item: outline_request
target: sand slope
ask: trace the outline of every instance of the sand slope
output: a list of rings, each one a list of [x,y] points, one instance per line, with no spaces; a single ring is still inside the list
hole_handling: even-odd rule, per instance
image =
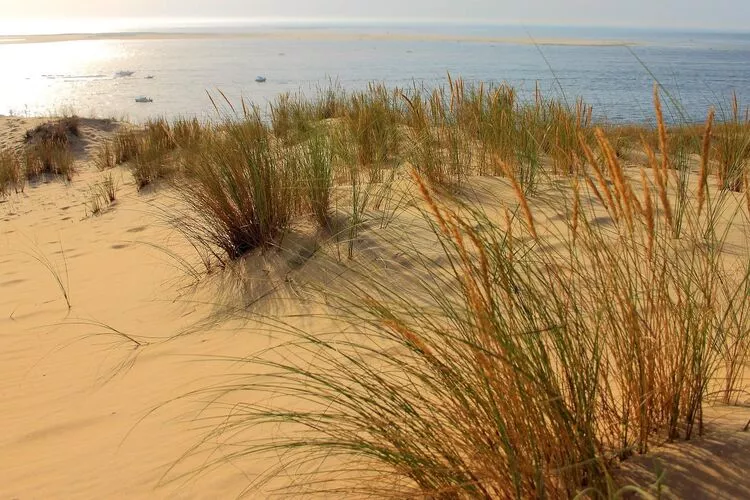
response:
[[[0,464],[0,498],[224,498],[237,496],[248,486],[250,476],[273,464],[248,462],[219,468],[198,476],[178,476],[200,467],[205,457],[187,458],[168,478],[177,479],[157,488],[166,471],[206,433],[205,424],[196,418],[204,407],[199,398],[181,396],[248,370],[246,365],[216,362],[211,356],[247,355],[276,342],[260,325],[216,317],[218,290],[228,291],[227,282],[209,280],[196,288],[175,255],[197,265],[193,250],[165,222],[159,207],[171,203],[167,192],[137,193],[128,173],[119,167],[112,172],[120,186],[116,205],[98,217],[86,217],[88,188],[103,176],[89,162],[89,153],[117,127],[109,122],[87,121],[82,125],[85,141],[77,151],[79,172],[70,185],[57,181],[28,186],[25,192],[0,202]],[[710,436],[689,446],[663,449],[665,460],[679,468],[670,487],[678,497],[709,498],[718,494],[744,496],[748,494],[746,450],[750,448],[750,434],[738,431],[747,411],[727,420],[711,420]],[[0,146],[17,145],[25,130],[40,120],[0,118]],[[273,280],[274,264],[270,257],[253,260],[250,271]],[[650,464],[644,461],[644,469],[632,471],[635,481],[648,484]],[[318,320],[299,320],[301,326],[315,330],[326,327]],[[70,311],[54,275],[58,274],[70,296]]]
[[[204,384],[208,374],[225,372],[227,368],[187,361],[200,355],[234,353],[264,346],[259,337],[207,330],[164,345],[154,345],[181,332],[213,309],[189,303],[185,294],[186,274],[160,247],[191,256],[190,249],[167,230],[152,204],[156,195],[138,195],[126,171],[117,169],[112,173],[120,185],[118,203],[99,217],[86,217],[88,188],[102,176],[84,161],[79,164],[79,173],[69,186],[59,181],[27,186],[26,192],[0,202],[0,412],[0,498],[34,498],[151,497],[162,472],[202,435],[190,430],[190,421],[178,422],[197,408],[186,402],[174,404],[135,425],[153,408]],[[184,494],[187,498],[210,498],[237,495],[248,481],[230,466],[216,479]],[[4,146],[14,142],[35,120],[3,119],[1,129]],[[69,288],[72,308],[68,308],[53,273],[40,261],[48,260]],[[82,135],[94,144],[109,133],[106,127],[84,126]],[[157,492],[156,496],[180,496],[181,483]],[[110,329],[139,336],[140,347]],[[85,150],[78,154],[85,161]]]

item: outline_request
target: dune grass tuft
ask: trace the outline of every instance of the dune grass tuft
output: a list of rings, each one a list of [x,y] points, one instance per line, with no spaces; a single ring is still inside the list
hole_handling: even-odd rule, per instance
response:
[[[117,199],[117,192],[119,187],[111,172],[108,172],[102,179],[89,188],[89,194],[86,203],[87,211],[92,215],[100,215],[106,207],[111,206]]]
[[[739,99],[734,92],[731,102],[731,109],[728,113],[720,107],[720,111],[729,116],[722,116],[723,120],[717,126],[715,131],[716,137],[715,148],[718,164],[718,175],[721,188],[732,191],[738,192],[743,189],[744,174],[748,169],[748,162],[750,158],[750,123],[747,112],[743,113]]]
[[[94,159],[94,164],[99,171],[103,171],[111,169],[116,166],[116,159],[111,142],[106,141],[96,151]]]
[[[47,141],[43,141],[27,146],[26,158],[26,174],[29,179],[33,178],[41,174],[49,174],[62,176],[68,181],[72,180],[73,175],[75,172],[75,159],[67,144]]]
[[[8,150],[0,150],[0,197],[4,197],[12,191],[16,193],[23,192],[25,185],[25,179],[23,169],[22,161],[14,151]]]
[[[239,257],[253,249],[270,245],[283,234],[293,215],[300,213],[301,203],[295,174],[297,165],[295,156],[286,154],[273,143],[271,132],[253,111],[238,119],[228,119],[220,126],[221,130],[206,139],[199,153],[184,157],[184,177],[174,185],[189,209],[176,220],[178,229],[184,232],[193,243],[214,255],[222,262]]]
[[[130,164],[130,169],[136,185],[139,190],[158,181],[171,178],[177,170],[178,166],[173,160],[172,153],[173,146],[171,140],[162,135],[163,131],[157,131],[150,134],[145,137],[141,141],[133,159]]]
[[[112,147],[116,165],[129,162],[135,158],[138,153],[142,140],[141,134],[137,131],[133,129],[128,129],[117,132],[112,141]]]
[[[691,439],[703,432],[703,407],[718,399],[731,404],[743,390],[743,375],[750,351],[750,257],[730,257],[729,227],[747,214],[726,191],[711,192],[707,177],[723,140],[712,112],[704,128],[668,128],[655,92],[657,126],[626,146],[630,154],[640,144],[641,168],[628,168],[615,129],[594,126],[591,109],[581,102],[572,110],[538,96],[533,103],[519,103],[510,88],[467,87],[461,79],[449,81],[450,91],[356,94],[349,103],[343,122],[318,135],[307,131],[290,142],[282,124],[268,126],[253,112],[222,124],[184,167],[185,180],[176,185],[188,208],[177,224],[193,243],[226,260],[273,243],[309,205],[321,225],[327,223],[336,162],[343,162],[355,220],[364,212],[363,193],[381,178],[372,165],[395,164],[405,147],[419,200],[415,201],[422,222],[393,223],[380,234],[367,233],[368,247],[378,258],[331,261],[339,278],[305,290],[324,307],[334,331],[312,333],[266,317],[289,341],[252,359],[254,375],[211,390],[216,398],[240,395],[206,442],[249,436],[207,463],[209,467],[249,456],[273,456],[279,465],[257,481],[286,478],[306,492],[429,498],[553,498],[617,496],[612,474],[617,464],[667,441]],[[498,175],[513,198],[475,203],[446,188],[478,175]],[[694,197],[680,153],[700,155],[697,192]]]
[[[327,134],[319,131],[313,134],[301,147],[300,169],[309,205],[312,213],[319,226],[323,228],[329,228],[332,206],[332,192],[334,180],[334,154],[331,140]]]
[[[67,145],[69,141],[69,135],[80,137],[80,119],[74,115],[73,116],[65,117],[52,121],[41,124],[34,128],[27,131],[25,135],[25,139],[27,143],[34,142],[46,142]]]

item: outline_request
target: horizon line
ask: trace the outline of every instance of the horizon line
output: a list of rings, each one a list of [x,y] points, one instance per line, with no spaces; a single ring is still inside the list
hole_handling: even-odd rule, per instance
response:
[[[219,25],[238,27],[272,25],[270,26],[299,25],[318,26],[328,24],[343,26],[356,26],[369,25],[380,26],[399,25],[403,26],[430,25],[459,26],[480,26],[588,29],[602,29],[659,30],[675,32],[684,31],[704,33],[725,33],[750,34],[750,28],[744,29],[737,27],[722,28],[713,26],[677,25],[639,25],[591,22],[587,23],[564,24],[553,22],[539,21],[531,22],[515,19],[490,19],[470,18],[462,19],[440,18],[377,18],[355,17],[293,17],[271,16],[245,17],[183,16],[99,16],[97,17],[52,17],[48,18],[36,17],[21,17],[0,19],[0,36],[12,35],[49,34],[54,33],[13,33],[1,28],[21,23],[28,25],[47,25],[61,23],[67,24],[97,22],[120,23],[167,23],[151,27],[188,28],[203,28]],[[76,31],[67,33],[59,32],[53,34],[91,34],[118,33],[115,31]],[[132,31],[142,33],[147,31]]]

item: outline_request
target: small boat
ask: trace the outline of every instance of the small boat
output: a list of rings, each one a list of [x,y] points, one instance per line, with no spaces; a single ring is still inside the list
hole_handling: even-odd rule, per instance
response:
[[[266,82],[267,78],[263,76],[259,76],[254,80],[258,83],[262,83]]]
[[[127,77],[131,76],[136,72],[132,71],[119,71],[115,73],[115,77]]]
[[[140,96],[135,99],[135,102],[140,103],[152,103],[153,101],[153,99],[145,96]]]
[[[149,75],[144,78],[146,79],[154,79],[154,76],[153,75]]]

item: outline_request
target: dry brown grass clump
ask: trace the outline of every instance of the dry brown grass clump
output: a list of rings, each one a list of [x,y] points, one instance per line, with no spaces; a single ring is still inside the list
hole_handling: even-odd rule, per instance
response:
[[[118,132],[114,137],[112,141],[112,149],[116,164],[121,164],[129,162],[135,158],[141,146],[142,140],[142,134],[133,129],[126,129]]]
[[[188,119],[186,118],[177,118],[171,125],[171,132],[178,147],[187,151],[188,153],[200,147],[203,137],[210,132],[210,126],[202,124],[197,118]]]
[[[172,150],[168,144],[154,137],[146,137],[140,144],[138,149],[130,165],[131,173],[135,181],[137,188],[141,189],[160,180],[171,178],[178,169],[178,165],[174,162],[171,154]]]
[[[346,158],[351,158],[355,165],[369,172],[370,182],[380,182],[382,170],[386,165],[398,162],[399,148],[400,143],[397,125],[399,113],[396,101],[398,95],[383,86],[372,85],[368,91],[354,94],[351,98],[344,121],[345,125],[342,136],[339,140],[338,146],[342,155]]]
[[[8,150],[0,150],[0,197],[6,196],[12,190],[17,193],[23,191],[25,186],[25,179],[23,171],[22,161],[14,151]]]
[[[69,143],[69,136],[79,137],[80,133],[80,119],[76,116],[71,116],[48,122],[39,125],[33,129],[26,131],[25,138],[26,143],[35,143],[42,142],[66,145]]]
[[[72,177],[75,172],[75,159],[67,144],[61,144],[54,142],[48,142],[44,141],[27,146],[26,155],[25,153],[26,166],[25,170],[26,174],[29,179],[36,177],[42,174],[61,175],[68,181],[72,180]]]
[[[76,115],[44,123],[26,132],[25,141],[26,145],[25,160],[26,165],[25,172],[29,179],[42,174],[62,175],[70,182],[75,171],[74,164],[75,158],[70,149],[71,137],[80,137],[80,120]]]
[[[308,136],[316,125],[316,118],[314,115],[314,109],[311,103],[300,96],[293,96],[289,93],[280,95],[277,99],[271,106],[271,128],[275,136],[280,139],[289,142],[293,142],[301,140]]]
[[[111,206],[117,199],[117,195],[118,187],[117,183],[114,179],[112,173],[108,173],[98,182],[89,188],[89,195],[86,204],[88,212],[92,215],[99,215],[103,212],[105,208]]]
[[[94,159],[94,163],[99,171],[109,170],[115,167],[117,163],[115,154],[111,141],[106,141],[96,151]]]
[[[295,156],[274,145],[272,133],[254,112],[249,112],[240,119],[227,119],[215,133],[205,139],[199,151],[183,158],[184,177],[174,185],[189,208],[176,218],[177,227],[198,247],[222,263],[228,259],[235,259],[253,249],[271,244],[283,234],[293,216],[301,213],[302,201],[296,179],[298,164]]]

